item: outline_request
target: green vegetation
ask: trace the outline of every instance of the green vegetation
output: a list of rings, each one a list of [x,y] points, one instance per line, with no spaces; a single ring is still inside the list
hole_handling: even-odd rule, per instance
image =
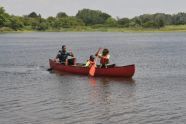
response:
[[[108,31],[119,32],[142,31],[186,31],[186,13],[181,12],[177,14],[171,15],[162,13],[150,14],[144,14],[130,19],[128,18],[118,18],[116,19],[112,17],[108,14],[97,10],[83,9],[78,11],[78,13],[74,16],[69,16],[64,12],[60,12],[56,14],[56,17],[52,17],[44,18],[39,14],[35,12],[31,12],[30,14],[22,16],[17,16],[8,14],[3,7],[0,7],[0,32],[23,31]]]

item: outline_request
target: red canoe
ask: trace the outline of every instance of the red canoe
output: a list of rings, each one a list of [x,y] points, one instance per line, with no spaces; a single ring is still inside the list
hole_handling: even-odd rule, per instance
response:
[[[96,76],[100,76],[115,77],[119,77],[132,78],[133,74],[134,76],[135,69],[135,65],[133,64],[134,65],[121,66],[117,66],[105,68],[96,68],[95,75]],[[77,66],[71,65],[66,66],[59,63],[57,63],[54,61],[50,59],[49,60],[50,68],[56,71],[61,72],[65,72],[81,75],[88,75],[89,73],[90,68],[86,67],[80,66],[80,64],[75,65]]]

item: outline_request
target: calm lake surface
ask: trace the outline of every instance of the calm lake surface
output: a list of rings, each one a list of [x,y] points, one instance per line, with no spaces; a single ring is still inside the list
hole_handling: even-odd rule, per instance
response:
[[[186,124],[186,33],[103,33],[99,32],[89,33],[49,33],[8,33],[0,34],[0,124],[87,124]],[[111,55],[111,62],[120,65],[136,64],[136,72],[132,80],[112,78],[91,78],[87,76],[81,76],[68,74],[62,75],[45,71],[49,68],[48,59],[56,55],[62,44],[66,44],[74,53],[79,62],[85,62],[90,54],[94,54],[99,47],[105,48],[109,48]]]

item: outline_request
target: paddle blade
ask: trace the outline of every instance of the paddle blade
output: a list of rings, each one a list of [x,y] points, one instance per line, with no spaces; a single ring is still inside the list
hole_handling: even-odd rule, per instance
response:
[[[90,69],[89,71],[89,75],[92,76],[94,76],[95,72],[96,66],[97,65],[93,64]]]

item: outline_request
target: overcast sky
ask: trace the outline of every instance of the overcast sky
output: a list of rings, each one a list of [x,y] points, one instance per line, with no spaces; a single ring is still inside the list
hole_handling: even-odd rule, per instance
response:
[[[119,18],[126,17],[130,18],[132,17],[147,13],[151,14],[159,12],[163,13],[174,14],[178,13],[179,12],[186,12],[186,0],[0,0],[0,6],[3,6],[8,13],[16,15],[20,15],[20,16],[28,14],[31,12],[36,11],[34,12],[39,13],[43,16],[41,17],[55,16],[59,12],[66,12],[67,15],[72,16],[76,15],[79,9],[80,10],[84,8],[87,8],[95,10],[100,10],[109,14],[113,17],[121,17]]]

